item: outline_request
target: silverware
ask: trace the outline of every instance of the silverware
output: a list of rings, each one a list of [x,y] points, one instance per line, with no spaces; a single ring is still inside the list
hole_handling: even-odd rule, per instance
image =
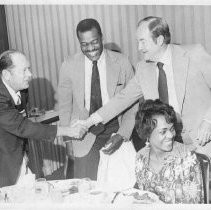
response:
[[[111,203],[115,203],[114,202],[117,197],[121,192],[122,191],[117,191],[119,192],[116,192],[111,202]]]
[[[7,202],[8,202],[9,199],[7,193],[5,193],[4,201]]]

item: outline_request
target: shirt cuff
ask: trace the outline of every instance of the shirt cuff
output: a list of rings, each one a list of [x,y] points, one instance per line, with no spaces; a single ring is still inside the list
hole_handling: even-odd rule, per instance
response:
[[[89,118],[91,125],[96,125],[102,122],[103,122],[103,118],[96,112],[92,114]]]

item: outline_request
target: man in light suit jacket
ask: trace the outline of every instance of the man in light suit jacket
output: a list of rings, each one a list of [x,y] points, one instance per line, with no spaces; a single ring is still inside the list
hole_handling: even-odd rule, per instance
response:
[[[104,49],[103,48],[102,33],[99,23],[94,19],[85,19],[80,21],[76,30],[82,53],[79,53],[66,59],[62,65],[60,73],[58,89],[59,97],[59,114],[61,125],[67,125],[75,119],[87,119],[89,116],[91,108],[92,83],[93,75],[93,61],[97,61],[100,82],[100,86],[97,93],[92,97],[95,97],[100,91],[102,100],[102,105],[106,104],[112,96],[113,96],[125,87],[128,82],[134,75],[132,67],[126,56],[119,53]],[[81,142],[77,141],[71,142],[67,144],[67,152],[69,157],[67,173],[67,178],[79,178],[88,177],[96,181],[99,158],[99,150],[106,145],[106,149],[102,150],[109,155],[118,149],[124,140],[129,140],[134,126],[137,106],[129,107],[129,108],[115,119],[107,123],[105,126],[101,125],[96,127],[92,127]],[[73,162],[74,166],[71,170],[71,162]],[[96,77],[93,83],[97,83]]]
[[[46,125],[32,122],[20,113],[27,103],[24,99],[24,94],[21,90],[27,89],[32,75],[30,71],[30,65],[24,54],[14,50],[8,50],[0,55],[0,187],[16,184],[21,174],[25,174],[27,172],[25,163],[23,158],[25,153],[24,148],[27,138],[42,140],[54,141],[56,136],[66,135],[72,137],[80,138],[84,132],[78,135],[78,127],[59,127],[52,125]]]
[[[165,73],[166,74],[169,100],[169,104],[173,106],[178,116],[178,125],[180,125],[180,131],[184,143],[189,144],[193,144],[197,147],[198,151],[205,153],[211,156],[211,142],[210,144],[211,135],[211,56],[205,51],[201,45],[193,45],[187,46],[170,44],[170,34],[168,25],[161,17],[149,17],[145,18],[138,23],[137,36],[139,50],[143,53],[144,60],[138,63],[135,76],[129,83],[126,88],[117,95],[107,104],[85,121],[77,122],[83,124],[84,122],[88,126],[101,122],[105,123],[121,112],[133,103],[133,102],[142,97],[146,99],[155,99],[159,97],[158,90],[158,62],[162,62]]]

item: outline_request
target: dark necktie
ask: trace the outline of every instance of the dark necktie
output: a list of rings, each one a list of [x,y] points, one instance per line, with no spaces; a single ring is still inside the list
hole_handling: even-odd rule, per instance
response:
[[[164,64],[160,62],[157,63],[157,64],[159,71],[158,82],[158,86],[159,98],[163,103],[167,103],[168,105],[169,101],[168,96],[168,91],[167,80],[165,72],[163,69],[163,66]]]
[[[18,99],[15,106],[16,108],[19,112],[23,110],[24,109],[21,102],[21,96],[17,95],[18,97]]]
[[[89,113],[90,115],[100,108],[101,106],[102,108],[102,99],[101,95],[100,80],[98,68],[97,63],[97,61],[93,61],[92,73],[91,86],[91,92],[90,105],[90,109]]]

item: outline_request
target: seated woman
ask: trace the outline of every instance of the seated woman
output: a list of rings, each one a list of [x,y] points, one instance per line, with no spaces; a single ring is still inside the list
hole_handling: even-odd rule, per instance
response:
[[[199,163],[194,153],[188,146],[175,141],[174,140],[176,134],[175,130],[176,116],[172,107],[166,104],[164,104],[159,100],[147,100],[139,110],[136,117],[136,129],[141,138],[145,139],[147,145],[137,153],[136,162],[136,168],[135,170],[138,187],[142,190],[146,190],[157,194],[162,201],[166,203],[204,203],[203,192],[202,175]]]

